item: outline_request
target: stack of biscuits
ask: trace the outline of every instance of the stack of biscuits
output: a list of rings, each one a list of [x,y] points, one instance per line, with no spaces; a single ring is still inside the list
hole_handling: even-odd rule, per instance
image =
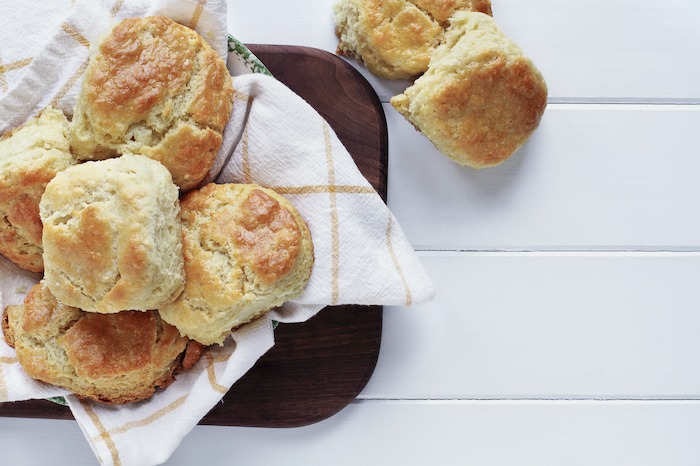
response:
[[[206,345],[222,344],[232,331],[302,293],[313,269],[313,246],[308,226],[290,202],[270,189],[250,184],[211,184],[201,186],[214,161],[232,110],[233,84],[224,62],[195,31],[163,17],[129,18],[115,25],[92,51],[71,121],[59,110],[48,107],[35,118],[0,138],[0,253],[20,267],[43,275],[21,304],[7,306],[2,322],[5,341],[15,348],[20,363],[30,377],[71,390],[80,397],[111,404],[141,401],[172,382],[176,373],[193,367]]]
[[[335,5],[336,33],[339,37],[338,52],[361,60],[370,72],[388,79],[415,79],[414,83],[401,94],[391,98],[391,105],[433,143],[439,151],[461,164],[477,168],[493,167],[504,162],[525,143],[538,126],[547,104],[547,86],[541,74],[516,43],[508,37],[492,18],[492,8],[489,0],[338,0]]]

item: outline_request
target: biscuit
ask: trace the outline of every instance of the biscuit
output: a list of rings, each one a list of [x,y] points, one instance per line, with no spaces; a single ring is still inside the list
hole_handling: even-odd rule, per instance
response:
[[[288,200],[271,190],[252,184],[209,184],[199,190],[191,192],[183,199],[181,215],[182,221],[186,282],[184,291],[174,302],[159,309],[162,319],[177,327],[182,334],[205,345],[222,344],[232,330],[301,294],[310,276],[313,264],[313,244],[308,227],[297,211]]]
[[[47,183],[59,172],[77,163],[69,150],[68,131],[68,121],[62,111],[49,107],[24,125],[5,134],[0,141],[0,253],[24,269],[34,272],[43,272],[42,247],[42,225],[39,214],[39,202]]]
[[[478,11],[491,14],[490,0],[338,0],[334,7],[336,31],[339,41],[337,52],[343,55],[352,56],[362,61],[369,71],[381,77],[393,79],[409,79],[419,75],[426,71],[434,48],[441,42],[446,21],[455,11],[463,9]]]
[[[505,35],[490,16],[481,13],[458,12],[452,18],[443,43],[434,52],[428,71],[414,82],[404,93],[391,99],[391,104],[444,154],[461,164],[481,168],[498,165],[507,159],[524,144],[538,126],[547,104],[547,87],[544,79],[531,61],[513,41]]]
[[[151,397],[157,388],[164,388],[174,380],[174,373],[182,368],[180,363],[189,351],[188,341],[173,327],[162,321],[156,311],[141,312],[129,311],[106,315],[90,313],[59,303],[42,282],[31,289],[23,304],[6,307],[7,331],[4,338],[15,348],[18,360],[26,373],[32,378],[71,390],[80,397],[110,404],[118,404],[138,401]]]
[[[71,146],[80,160],[106,159],[125,153],[141,154],[159,161],[171,171],[174,181],[183,191],[195,187],[204,179],[212,165],[222,141],[222,134],[231,114],[233,90],[231,77],[222,59],[196,32],[167,18],[156,16],[143,18],[130,18],[118,23],[91,53],[71,124]]]
[[[170,173],[159,163],[141,155],[125,155],[118,158],[81,163],[59,173],[47,186],[40,203],[40,215],[44,225],[43,238],[46,285],[60,302],[89,312],[110,313],[126,310],[149,310],[173,300],[184,287],[184,273],[181,230],[178,218],[179,206],[177,187],[173,183]]]

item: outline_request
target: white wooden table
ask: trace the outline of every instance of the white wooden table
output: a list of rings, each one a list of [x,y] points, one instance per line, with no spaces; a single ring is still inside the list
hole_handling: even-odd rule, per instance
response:
[[[389,126],[389,204],[438,286],[436,301],[416,308],[386,308],[382,348],[375,374],[358,399],[335,417],[308,427],[287,430],[197,426],[167,463],[174,465],[425,465],[700,465],[700,26],[700,3],[696,0],[657,1],[647,0],[493,0],[494,17],[538,65],[550,85],[549,105],[539,130],[519,153],[503,165],[483,172],[461,168],[440,154],[385,102],[407,84],[368,77],[383,102]],[[246,43],[303,45],[335,51],[332,0],[230,0],[229,31]],[[95,460],[75,422],[4,418],[0,423],[0,464],[93,464]]]

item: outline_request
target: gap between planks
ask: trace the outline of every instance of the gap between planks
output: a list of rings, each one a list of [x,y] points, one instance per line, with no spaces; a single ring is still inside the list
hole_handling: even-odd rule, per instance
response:
[[[685,249],[681,248],[675,249],[653,249],[648,250],[638,249],[612,249],[608,250],[604,249],[593,250],[585,249],[515,249],[501,248],[492,250],[488,249],[438,249],[422,248],[414,246],[417,255],[425,257],[434,257],[483,256],[501,256],[522,257],[527,256],[538,257],[545,256],[549,257],[566,256],[585,256],[589,257],[593,256],[610,257],[700,257],[700,249]]]
[[[441,404],[448,405],[452,404],[495,405],[549,405],[553,404],[572,405],[597,405],[601,404],[640,405],[658,404],[675,405],[700,406],[700,398],[671,398],[667,397],[661,398],[627,398],[623,397],[619,398],[607,397],[596,398],[554,397],[550,398],[544,397],[522,398],[400,398],[365,397],[361,395],[350,403],[355,404],[387,403],[396,404]]]

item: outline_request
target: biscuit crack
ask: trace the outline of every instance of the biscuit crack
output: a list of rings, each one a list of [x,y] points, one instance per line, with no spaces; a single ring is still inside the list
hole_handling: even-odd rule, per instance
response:
[[[445,29],[448,23],[444,23],[439,21],[435,18],[431,12],[423,8],[414,2],[409,0],[404,0],[404,3],[409,5],[413,5],[415,7],[424,14],[429,17],[431,21],[441,26],[442,29]]]
[[[87,300],[92,301],[93,299],[89,294],[88,295],[82,285],[73,280],[72,277],[67,274],[59,272],[59,275],[70,284],[71,287],[79,293],[81,294],[81,296]]]
[[[125,132],[123,138],[117,137],[110,144],[112,150],[123,151],[119,148],[123,146],[138,154],[143,147],[154,147],[159,145],[181,126],[188,125],[203,131],[209,130],[217,131],[212,125],[195,119],[193,113],[194,109],[191,108],[193,101],[205,83],[197,84],[196,79],[203,68],[202,60],[205,50],[201,45],[194,51],[193,66],[188,78],[180,90],[169,97],[164,97],[158,105],[165,107],[151,112],[157,114],[157,118],[151,120],[147,117],[130,123]]]

